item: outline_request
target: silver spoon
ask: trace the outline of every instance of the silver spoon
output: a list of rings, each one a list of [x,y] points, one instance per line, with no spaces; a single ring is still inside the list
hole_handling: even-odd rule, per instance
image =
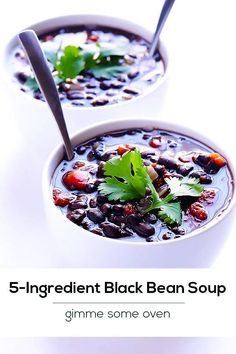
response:
[[[36,79],[53,115],[56,121],[58,126],[64,143],[66,155],[68,160],[71,160],[73,157],[73,151],[71,143],[65,121],[57,89],[52,75],[47,63],[47,61],[42,50],[38,39],[35,32],[32,30],[25,30],[18,34],[20,40],[25,50],[35,75]]]
[[[149,53],[150,57],[153,57],[156,51],[158,44],[160,35],[164,25],[167,19],[175,0],[165,0],[164,4],[161,11],[157,25],[152,41],[150,46]]]

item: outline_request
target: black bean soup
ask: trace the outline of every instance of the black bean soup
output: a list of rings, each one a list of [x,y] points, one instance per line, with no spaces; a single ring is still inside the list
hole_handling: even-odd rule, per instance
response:
[[[101,106],[123,102],[131,99],[141,94],[157,81],[161,77],[164,75],[164,65],[159,53],[156,54],[155,59],[148,59],[148,49],[149,45],[147,41],[137,35],[108,27],[91,26],[86,26],[72,27],[60,29],[44,34],[39,37],[43,50],[45,51],[50,67],[59,91],[59,94],[62,104],[68,107],[86,107]],[[12,51],[10,59],[10,69],[12,72],[14,82],[18,85],[21,90],[39,100],[44,100],[44,99],[35,81],[26,56],[22,48],[19,46]],[[68,72],[64,65],[78,65],[76,61],[72,62],[69,57],[69,52],[66,62],[64,59],[61,76],[62,77],[58,77],[58,67],[53,60],[52,53],[58,53],[57,61],[63,56],[63,51],[68,46],[73,46],[95,51],[94,57],[99,56],[96,65],[101,65],[105,71],[94,70],[87,58],[87,63],[83,70],[77,75],[73,72]],[[111,50],[111,56],[100,57],[96,50],[101,50],[98,48],[103,48],[101,51],[105,56],[104,48]],[[71,79],[68,75],[75,76]]]
[[[153,242],[173,239],[181,237],[201,227],[222,213],[229,203],[233,192],[233,180],[224,158],[207,146],[191,138],[172,132],[155,129],[150,131],[146,131],[142,129],[134,129],[108,133],[85,142],[74,149],[74,157],[72,161],[62,161],[55,171],[52,181],[53,195],[54,202],[65,216],[75,224],[98,235],[116,239],[138,242]],[[115,157],[120,157],[127,152],[138,148],[141,153],[143,165],[154,170],[156,174],[152,180],[155,188],[161,199],[167,194],[168,190],[165,180],[170,177],[176,177],[180,179],[186,176],[196,178],[204,189],[199,197],[181,197],[182,221],[180,225],[174,224],[168,225],[159,218],[157,212],[153,211],[144,214],[140,213],[139,204],[148,202],[149,194],[142,200],[132,200],[127,202],[111,201],[98,191],[98,186],[104,182],[104,164]]]

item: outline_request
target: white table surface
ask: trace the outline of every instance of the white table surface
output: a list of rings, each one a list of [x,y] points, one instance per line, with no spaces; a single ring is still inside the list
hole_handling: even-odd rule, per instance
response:
[[[162,37],[168,48],[171,61],[171,70],[166,99],[167,103],[162,112],[164,118],[181,123],[208,134],[213,139],[220,142],[225,149],[232,149],[236,158],[235,145],[235,115],[236,59],[235,40],[236,28],[234,0],[178,0],[175,4]],[[1,163],[0,184],[0,266],[11,267],[40,267],[63,266],[59,259],[51,241],[42,210],[40,181],[36,181],[35,195],[28,195],[27,190],[28,178],[34,178],[32,162],[32,174],[26,166],[32,161],[27,152],[29,148],[25,142],[25,137],[20,134],[11,116],[5,95],[9,95],[2,86],[0,98],[2,110],[0,121],[0,159]],[[76,13],[97,13],[123,17],[140,23],[154,31],[157,16],[162,1],[128,2],[119,1],[95,0],[84,1],[72,0],[68,2],[51,0],[37,2],[30,0],[22,0],[17,2],[6,1],[1,9],[0,18],[1,42],[0,47],[2,51],[7,40],[19,30],[37,21],[55,16]],[[215,268],[233,269],[236,264],[235,250],[236,243],[235,224],[224,248],[214,264]],[[11,104],[14,105],[14,97]]]

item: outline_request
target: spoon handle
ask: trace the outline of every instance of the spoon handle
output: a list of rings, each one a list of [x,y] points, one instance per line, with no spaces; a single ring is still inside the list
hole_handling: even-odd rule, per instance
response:
[[[24,30],[18,35],[21,42],[27,54],[30,63],[35,74],[35,76],[42,92],[50,108],[53,115],[56,120],[61,134],[64,142],[67,159],[70,160],[73,158],[73,151],[67,130],[63,113],[58,93],[56,86],[45,57],[36,34],[33,30]]]
[[[159,39],[160,34],[165,23],[173,5],[175,1],[176,0],[165,0],[165,2],[161,11],[160,15],[153,39],[150,46],[149,53],[150,57],[153,57],[156,51]]]

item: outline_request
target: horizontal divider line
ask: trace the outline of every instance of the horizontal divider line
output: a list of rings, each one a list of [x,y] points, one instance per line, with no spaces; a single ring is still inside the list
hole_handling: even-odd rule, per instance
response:
[[[183,304],[187,304],[184,302],[53,302],[53,304],[92,304],[90,305],[95,304],[101,305],[112,304],[144,304],[148,305],[153,304],[177,304],[175,305]]]

